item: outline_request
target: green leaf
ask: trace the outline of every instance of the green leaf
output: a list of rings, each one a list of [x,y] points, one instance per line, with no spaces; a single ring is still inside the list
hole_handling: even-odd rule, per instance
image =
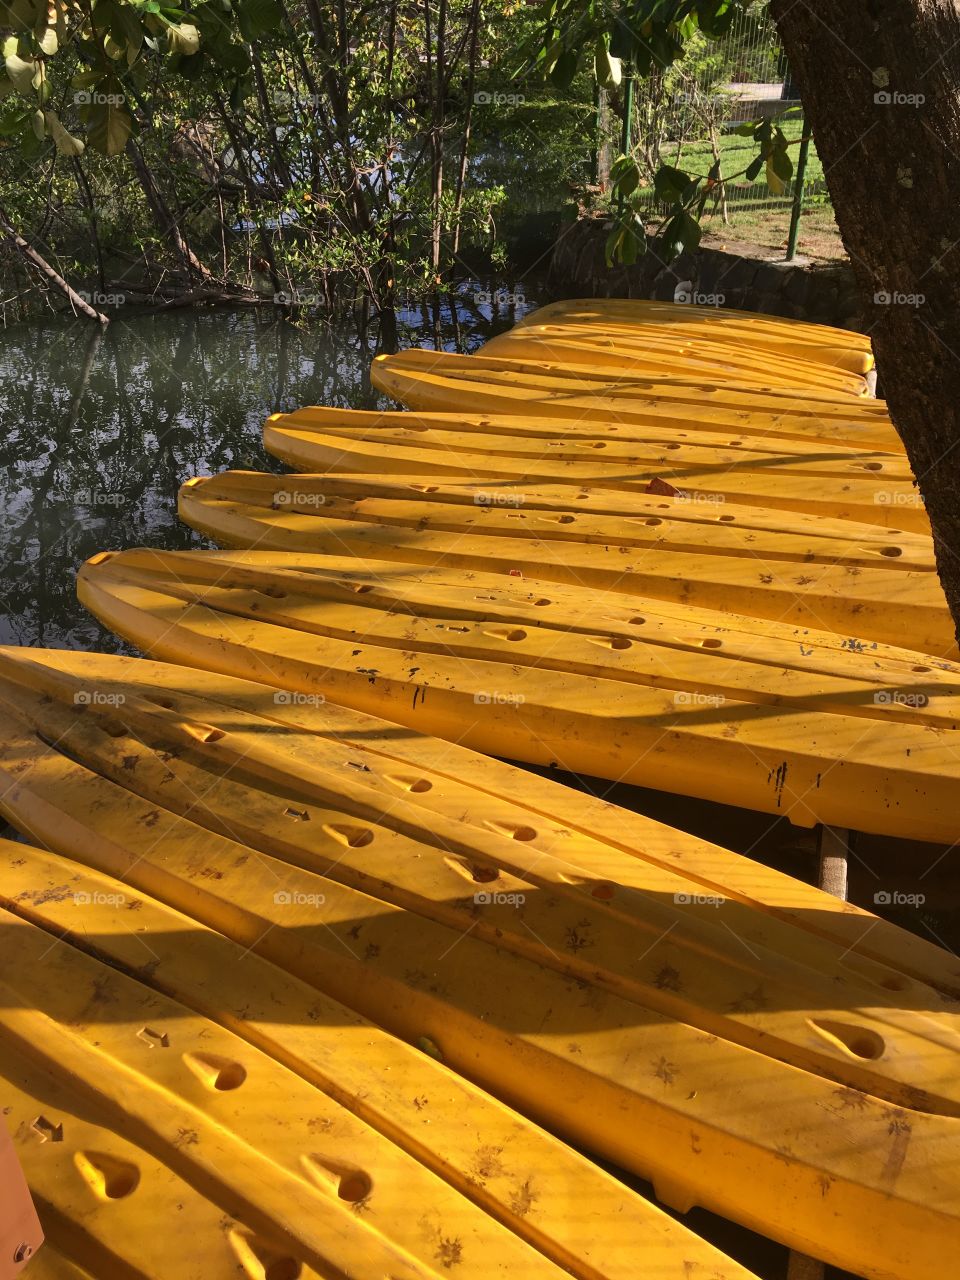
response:
[[[663,236],[665,252],[668,257],[674,257],[684,250],[693,250],[699,245],[702,233],[700,225],[688,212],[681,210],[674,215],[664,229]]]
[[[189,23],[171,24],[167,30],[168,46],[171,52],[182,54],[189,57],[199,51],[200,39],[197,27]]]
[[[654,178],[654,189],[659,199],[670,204],[680,203],[684,198],[691,180],[689,175],[671,166],[661,166]]]
[[[52,138],[59,154],[71,157],[76,157],[82,154],[85,148],[82,140],[72,135],[63,125],[56,113],[51,110],[44,114],[47,130]]]
[[[769,162],[774,172],[783,182],[787,182],[792,178],[794,170],[793,162],[785,147],[775,149],[771,154]]]
[[[88,117],[90,144],[98,151],[110,156],[118,154],[123,151],[131,135],[133,126],[132,118],[123,104],[98,102],[91,105]]]
[[[640,181],[640,171],[636,162],[632,157],[620,155],[611,167],[610,172],[610,179],[612,187],[616,194],[626,197],[636,190]]]
[[[595,72],[598,83],[605,88],[613,88],[619,85],[622,79],[622,61],[610,53],[609,46],[609,36],[601,35],[598,40],[595,55]]]
[[[5,66],[8,77],[19,93],[27,95],[39,86],[40,80],[40,66],[34,59],[24,59],[16,52],[6,53]]]
[[[245,40],[251,41],[279,25],[282,19],[282,11],[275,0],[244,0],[237,13],[241,32]]]
[[[763,154],[761,153],[750,163],[745,172],[746,181],[752,182],[756,180],[765,163]]]
[[[568,89],[578,69],[579,57],[577,51],[572,49],[566,49],[560,55],[550,71],[550,79],[561,89]]]

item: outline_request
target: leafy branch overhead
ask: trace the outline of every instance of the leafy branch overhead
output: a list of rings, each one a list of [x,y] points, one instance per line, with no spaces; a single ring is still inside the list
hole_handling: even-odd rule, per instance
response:
[[[0,5],[0,27],[4,31],[0,94],[5,106],[0,117],[0,136],[18,141],[26,158],[33,158],[52,142],[62,155],[75,158],[88,146],[109,156],[122,152],[137,128],[133,108],[144,103],[157,69],[191,79],[209,65],[235,94],[244,91],[251,60],[246,45],[280,23],[282,12],[276,0],[205,0],[187,12],[156,0],[93,0],[86,4],[68,0],[8,0]]]
[[[616,94],[630,77],[662,73],[684,57],[689,42],[699,33],[712,40],[726,35],[735,16],[742,23],[751,23],[751,0],[636,0],[622,4],[608,0],[541,0],[538,32],[526,49],[528,63],[562,89],[568,88],[581,71],[593,76],[600,87]],[[667,211],[658,234],[668,257],[696,248],[701,238],[700,221],[709,202],[719,200],[724,182],[741,177],[752,183],[763,173],[770,192],[781,195],[794,173],[786,136],[776,124],[767,119],[741,124],[736,133],[755,140],[759,152],[742,173],[722,175],[719,160],[704,174],[691,174],[665,164],[654,173],[654,195]],[[610,227],[606,245],[606,261],[632,265],[646,249],[643,211],[649,202],[649,192],[641,192],[641,171],[633,154],[621,154],[611,166],[609,188],[611,200]],[[620,93],[622,113],[628,114],[630,98]]]

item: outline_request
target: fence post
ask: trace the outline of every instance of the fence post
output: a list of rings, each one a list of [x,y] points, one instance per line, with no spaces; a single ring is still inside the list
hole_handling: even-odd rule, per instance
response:
[[[804,196],[804,184],[810,140],[810,132],[805,132],[801,139],[797,160],[794,182],[794,188],[786,257],[786,261],[791,261],[796,255],[799,233],[799,226]]]

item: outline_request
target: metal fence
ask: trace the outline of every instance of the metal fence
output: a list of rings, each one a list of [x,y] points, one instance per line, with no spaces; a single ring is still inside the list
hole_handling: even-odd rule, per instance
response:
[[[746,16],[738,15],[725,38],[712,42],[699,35],[690,40],[683,58],[663,74],[646,78],[636,85],[634,130],[637,156],[650,181],[660,164],[670,164],[691,173],[707,173],[717,159],[724,177],[723,198],[708,207],[702,223],[709,238],[747,242],[769,251],[786,250],[795,190],[793,181],[779,194],[772,194],[765,181],[747,182],[742,173],[756,153],[756,143],[735,133],[738,124],[764,116],[775,116],[787,137],[798,144],[805,125],[776,29],[768,11],[768,0],[758,0]],[[843,249],[815,145],[811,149],[803,190],[798,252],[812,257],[831,258],[843,256]],[[649,189],[647,204],[650,218],[667,213]],[[792,145],[789,150],[795,161],[799,145]]]

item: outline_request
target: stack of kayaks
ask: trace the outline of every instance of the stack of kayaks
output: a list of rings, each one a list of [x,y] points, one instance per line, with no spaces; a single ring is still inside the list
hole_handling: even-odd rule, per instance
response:
[[[722,307],[670,303],[656,300],[601,298],[557,301],[525,314],[513,330],[517,337],[558,325],[573,331],[580,342],[595,334],[641,345],[651,341],[706,342],[712,351],[732,346],[772,363],[776,371],[785,356],[799,360],[810,383],[816,384],[817,375],[845,369],[862,376],[875,366],[868,335],[829,326]],[[678,355],[676,374],[683,375],[684,362]]]
[[[289,1276],[527,1275],[737,1277],[745,1273],[462,1077],[570,1140],[652,1180],[661,1198],[681,1210],[699,1203],[867,1277],[932,1280],[960,1233],[959,1099],[956,1078],[960,968],[953,958],[883,922],[736,856],[469,752],[344,709],[219,676],[199,683],[195,671],[129,658],[7,650],[0,653],[0,808],[40,846],[7,846],[0,867],[4,1000],[0,1009],[0,1048],[32,1174],[58,1212],[75,1222],[88,1184],[89,1251],[120,1248],[99,1205],[109,1202],[128,1229],[179,1202],[186,1231],[169,1247],[188,1275]],[[191,1246],[208,1260],[190,1269]]]
[[[50,1241],[33,1265],[38,1277],[370,1278],[573,1275],[588,1280],[748,1280],[748,1272],[577,1153],[577,1147],[652,1181],[658,1198],[681,1212],[697,1204],[871,1280],[933,1280],[960,1239],[960,964],[920,938],[739,856],[494,759],[498,755],[874,832],[955,841],[960,668],[921,502],[884,406],[866,396],[870,343],[858,334],[708,308],[600,301],[545,307],[472,358],[413,351],[375,362],[374,380],[416,413],[305,409],[267,423],[266,447],[310,475],[232,473],[183,485],[180,514],[229,551],[100,553],[81,569],[80,599],[150,658],[0,649],[0,811],[31,843],[0,843],[0,1094]]]
[[[180,491],[179,510],[185,521],[223,546],[356,557],[359,563],[374,560],[534,578],[582,588],[579,608],[585,618],[592,612],[583,592],[600,601],[611,594],[676,602],[837,632],[863,641],[895,643],[940,656],[957,656],[955,633],[936,570],[931,539],[925,534],[892,532],[873,525],[723,502],[679,502],[662,494],[628,494],[554,486],[502,485],[438,478],[430,485],[405,477],[299,475],[283,477],[260,473],[228,472],[213,479],[189,479]]]
[[[688,503],[730,502],[877,524],[890,528],[929,532],[929,525],[905,456],[898,451],[824,443],[816,440],[768,440],[731,431],[685,430],[624,423],[616,419],[577,420],[502,414],[374,412],[311,407],[269,417],[263,432],[266,449],[299,472],[405,475],[421,485],[434,483],[437,477],[488,479],[519,488],[565,485],[576,491],[602,489],[612,494],[659,492]]]

